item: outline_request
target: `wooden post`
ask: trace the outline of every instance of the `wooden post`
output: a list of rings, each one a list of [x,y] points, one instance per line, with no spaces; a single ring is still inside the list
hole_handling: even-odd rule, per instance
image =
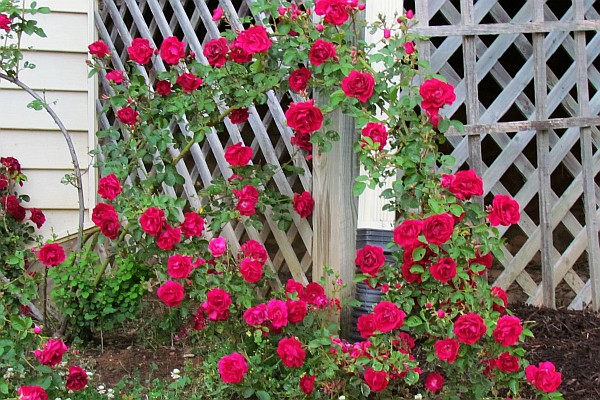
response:
[[[600,251],[598,233],[598,227],[596,215],[597,206],[594,177],[592,134],[590,126],[580,127],[580,143],[582,159],[582,166],[586,232],[588,240],[587,248],[592,302],[593,311],[598,311],[600,307]],[[577,85],[579,112],[580,117],[590,116],[590,105],[587,67],[588,63],[585,32],[578,30],[575,34],[575,46],[577,74]],[[574,0],[575,21],[581,21],[585,19],[583,0]]]
[[[324,153],[315,148],[313,156],[313,194],[315,201],[315,206],[313,216],[313,261],[312,280],[317,281],[325,275],[323,266],[328,266],[341,278],[346,285],[345,289],[339,294],[344,300],[353,297],[354,293],[353,281],[355,266],[354,262],[356,249],[357,200],[353,195],[352,190],[354,179],[357,175],[357,159],[353,151],[353,144],[356,140],[356,136],[353,119],[345,116],[339,111],[333,117],[333,129],[340,133],[341,140],[335,144],[330,152]],[[342,335],[346,333],[350,325],[350,307],[345,307],[340,316],[340,324],[342,328]],[[325,291],[329,297],[332,293],[333,283],[330,279]],[[316,96],[318,103],[323,101]]]
[[[541,238],[541,253],[543,296],[543,305],[552,308],[556,308],[555,293],[555,285],[553,274],[552,250],[553,246],[552,227],[550,219],[551,199],[552,201],[549,159],[549,135],[548,130],[538,130],[536,135],[537,143],[537,162],[539,177],[539,207]],[[534,73],[536,120],[542,120],[547,118],[547,87],[546,60],[544,48],[545,32],[537,32],[533,34],[534,60]],[[533,22],[544,23],[544,18],[545,0],[533,0]]]

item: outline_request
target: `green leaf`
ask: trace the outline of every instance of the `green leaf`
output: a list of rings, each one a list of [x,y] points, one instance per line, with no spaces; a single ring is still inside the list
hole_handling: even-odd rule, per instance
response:
[[[244,398],[248,398],[252,396],[255,392],[254,388],[250,387],[246,388],[245,388],[242,394]]]
[[[423,324],[423,321],[417,316],[413,316],[415,315],[411,316],[405,321],[405,324],[409,327],[414,327],[419,326]]]
[[[12,329],[19,331],[21,331],[26,330],[30,328],[32,324],[32,322],[31,318],[27,317],[28,318],[24,318],[17,316],[13,316],[10,318]]]
[[[426,251],[425,248],[419,247],[415,249],[414,249],[412,253],[412,256],[414,261],[418,261],[422,260],[425,255]]]
[[[355,182],[353,188],[353,195],[356,196],[360,196],[365,190],[367,186],[368,185],[364,182]]]
[[[255,393],[259,400],[270,400],[271,398],[269,394],[267,392],[263,391],[258,391]]]

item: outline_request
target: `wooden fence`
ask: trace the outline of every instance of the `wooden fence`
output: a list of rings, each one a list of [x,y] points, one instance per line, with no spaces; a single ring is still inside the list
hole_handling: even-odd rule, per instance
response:
[[[464,134],[450,133],[448,150],[458,159],[457,169],[469,165],[483,175],[488,205],[494,193],[512,194],[522,206],[522,217],[519,225],[499,230],[507,240],[504,255],[491,279],[511,293],[520,293],[523,300],[552,307],[560,304],[580,309],[591,303],[596,310],[600,305],[600,251],[598,243],[598,200],[600,193],[596,176],[600,167],[600,78],[599,67],[600,37],[600,5],[593,0],[532,0],[524,1],[482,0],[405,0],[405,9],[415,9],[420,24],[413,30],[432,39],[418,44],[421,56],[429,60],[434,71],[441,73],[456,87],[457,100],[447,113],[467,123]],[[240,140],[254,148],[256,159],[279,165],[289,161],[308,170],[306,175],[287,178],[282,174],[275,177],[274,183],[280,191],[287,194],[311,189],[313,177],[305,160],[296,154],[290,142],[292,133],[285,123],[282,106],[294,100],[293,95],[270,92],[268,108],[251,108],[251,117],[244,127],[228,124],[223,132],[213,131],[204,143],[194,146],[190,156],[180,161],[177,171],[185,177],[184,189],[166,188],[172,194],[186,197],[193,208],[202,206],[196,195],[197,187],[209,184],[214,177],[232,174],[223,161],[223,147]],[[230,15],[233,28],[242,29],[238,18],[249,14],[248,0],[103,0],[95,17],[99,35],[124,62],[127,48],[133,37],[145,37],[156,46],[167,36],[175,35],[184,40],[202,61],[202,43],[219,35],[221,27],[211,19],[211,10],[221,5]],[[267,245],[271,256],[270,265],[283,278],[288,275],[305,282],[311,275],[313,230],[307,221],[296,218],[288,232],[280,232],[267,214],[264,231],[258,232],[240,224],[227,227],[225,234],[234,246],[250,238],[259,240]],[[101,128],[115,122],[102,115],[100,122]],[[101,90],[109,94],[110,88],[106,80],[101,78]],[[165,67],[157,59],[153,67],[158,71]],[[184,124],[173,130],[187,135]],[[96,105],[100,111],[103,101],[99,99]],[[173,156],[179,149],[171,148]]]
[[[405,0],[406,9],[413,8],[420,24],[413,30],[432,39],[418,44],[420,54],[430,61],[433,70],[445,76],[456,88],[457,100],[447,113],[468,123],[464,134],[450,133],[448,138],[459,167],[466,163],[483,175],[488,205],[493,194],[512,194],[523,207],[519,225],[499,230],[507,240],[501,265],[491,279],[504,288],[520,289],[526,296],[521,298],[533,304],[554,307],[558,304],[580,309],[591,303],[596,311],[600,306],[600,250],[598,243],[598,201],[600,190],[596,177],[600,168],[600,117],[600,76],[599,72],[600,34],[600,4],[594,0],[554,1],[534,0],[525,1],[477,0]]]

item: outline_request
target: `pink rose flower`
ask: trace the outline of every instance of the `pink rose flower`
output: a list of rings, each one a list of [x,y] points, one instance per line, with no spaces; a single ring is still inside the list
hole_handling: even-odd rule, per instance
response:
[[[239,353],[232,353],[232,354],[224,356],[219,360],[218,365],[218,370],[222,381],[226,383],[233,384],[239,383],[243,381],[245,375],[248,371],[248,365],[243,355]]]
[[[217,258],[224,254],[227,248],[227,243],[225,238],[221,237],[217,237],[210,240],[208,248],[214,258]]]
[[[186,43],[179,41],[177,37],[172,36],[165,39],[162,43],[160,49],[160,55],[164,62],[171,65],[177,65],[181,59],[185,57],[185,49]]]
[[[157,293],[158,297],[163,301],[166,306],[171,307],[178,306],[184,298],[185,292],[183,286],[178,282],[168,280],[162,285],[158,288]]]
[[[142,38],[135,38],[127,49],[130,59],[135,62],[141,65],[145,65],[150,61],[151,57],[154,53],[154,49],[150,45],[149,40]]]

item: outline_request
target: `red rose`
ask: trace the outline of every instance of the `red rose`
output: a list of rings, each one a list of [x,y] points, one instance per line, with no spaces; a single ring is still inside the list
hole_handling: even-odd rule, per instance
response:
[[[300,282],[296,281],[292,279],[288,279],[287,283],[286,281],[285,292],[288,294],[296,293],[298,296],[298,298],[301,298],[303,294],[304,288],[303,284]]]
[[[303,321],[307,313],[307,303],[302,300],[293,301],[295,300],[288,300],[286,301],[288,317],[288,321],[295,324]]]
[[[279,342],[277,348],[277,353],[279,357],[283,360],[284,365],[290,368],[298,368],[302,366],[306,356],[305,350],[302,347],[302,343],[298,339],[291,337],[293,338],[282,338]]]
[[[304,150],[310,154],[312,153],[312,144],[310,141],[310,134],[304,133],[296,133],[291,139],[291,143],[296,146],[303,150]]]
[[[251,216],[256,212],[255,207],[258,201],[259,193],[255,187],[251,185],[246,185],[243,189],[239,190],[234,189],[233,192],[238,199],[236,207],[240,214],[244,216]]]
[[[384,266],[385,260],[384,249],[378,246],[365,245],[364,247],[358,250],[356,254],[355,263],[360,269],[362,274],[367,274],[373,277],[376,277],[380,267]]]
[[[480,272],[479,271],[479,275],[482,275],[485,271],[485,269],[490,269],[492,266],[493,260],[493,256],[491,252],[489,252],[485,255],[481,255],[479,248],[476,247],[475,252],[475,258],[469,259],[468,264],[470,268],[473,264],[478,264],[483,266],[486,268]]]
[[[176,37],[172,36],[165,39],[162,43],[160,49],[160,55],[164,62],[168,64],[175,65],[179,63],[179,60],[185,57],[185,51],[186,43],[179,41]]]
[[[106,43],[105,44],[102,40],[98,40],[88,46],[89,53],[96,56],[100,58],[103,58],[110,54],[110,51]]]
[[[306,102],[291,103],[285,114],[288,126],[298,132],[301,133],[309,134],[314,132],[321,128],[323,120],[323,115],[320,109],[314,105],[314,99]]]
[[[255,260],[248,258],[244,258],[240,263],[240,272],[245,281],[252,283],[258,282],[261,278],[263,273],[263,267],[261,263]]]
[[[278,329],[283,327],[288,324],[288,319],[287,306],[285,302],[281,300],[275,299],[271,299],[267,304],[267,315],[272,324],[273,328]]]
[[[117,111],[117,115],[119,120],[124,124],[132,126],[136,124],[139,113],[129,106],[127,106]]]
[[[454,339],[448,338],[441,340],[437,340],[434,346],[436,355],[440,361],[446,361],[451,364],[454,363],[458,355],[458,352],[460,347],[460,343]]]
[[[161,80],[157,82],[156,83],[156,93],[162,96],[164,96],[170,94],[172,90],[172,86],[170,82],[166,80]]]
[[[241,32],[236,39],[236,45],[249,54],[253,54],[267,51],[273,43],[268,36],[266,28],[262,26],[253,26]]]
[[[0,163],[8,170],[9,176],[9,177],[14,179],[15,178],[20,174],[21,174],[21,167],[19,162],[16,158],[12,157],[0,157]]]
[[[350,72],[350,74],[343,79],[341,86],[343,91],[346,96],[356,98],[365,103],[372,95],[374,91],[375,81],[371,73],[355,71],[356,70]]]
[[[361,132],[363,136],[368,137],[375,143],[379,143],[379,151],[383,150],[387,142],[388,137],[388,133],[385,125],[381,123],[372,122],[368,122],[363,128]]]
[[[334,44],[318,38],[312,46],[309,52],[309,60],[313,65],[318,66],[331,59],[337,62],[336,48]]]
[[[227,60],[228,46],[226,38],[220,38],[218,39],[214,39],[207,42],[204,47],[203,54],[206,57],[209,64],[214,67],[219,68],[224,66]]]
[[[12,21],[6,14],[0,13],[0,29],[2,29],[6,31],[7,32],[9,32],[11,28],[11,25]]]
[[[399,332],[397,335],[397,340],[393,341],[394,346],[398,347],[400,352],[404,354],[408,354],[415,346],[415,342],[411,335],[406,332]]]
[[[43,265],[51,267],[56,266],[63,262],[66,258],[64,250],[59,244],[55,243],[47,243],[38,251],[37,256],[40,261]]]
[[[218,288],[215,288],[208,291],[207,296],[207,300],[203,303],[201,307],[207,314],[209,320],[216,321],[222,321],[227,320],[229,313],[229,308],[232,303],[229,293],[222,289]]]
[[[46,218],[42,210],[35,208],[30,208],[29,210],[31,214],[29,219],[36,225],[39,230],[42,227],[46,220]]]
[[[213,10],[212,17],[212,21],[219,21],[223,16],[223,9],[221,8],[215,8],[217,9]]]
[[[267,311],[266,304],[260,304],[256,306],[249,308],[244,312],[243,317],[246,323],[252,326],[258,326],[264,323],[267,319]]]
[[[519,357],[514,356],[507,352],[503,352],[495,361],[496,367],[500,370],[506,372],[518,372],[520,369]]]
[[[452,279],[456,276],[457,272],[457,267],[455,262],[451,257],[446,257],[441,259],[436,263],[430,266],[430,271],[434,279],[440,282],[445,283]]]
[[[148,40],[143,38],[135,38],[127,49],[130,59],[135,62],[141,65],[147,64],[150,60],[154,52],[154,49],[150,47],[150,44]]]
[[[23,221],[26,215],[26,210],[20,205],[19,200],[16,196],[12,195],[2,196],[1,201],[3,206],[8,214],[18,221]]]
[[[491,288],[492,298],[494,302],[492,306],[494,311],[496,311],[503,315],[506,311],[506,308],[508,304],[508,298],[506,293],[501,287],[495,286]]]
[[[34,355],[42,365],[46,365],[51,367],[55,367],[59,363],[61,362],[64,354],[69,348],[59,339],[50,339],[44,346],[42,350],[39,349],[35,350]]]
[[[424,385],[426,389],[432,392],[436,392],[441,390],[444,384],[444,378],[440,373],[434,372],[435,373],[430,373],[426,378],[425,383]]]
[[[242,253],[245,258],[249,258],[258,261],[262,265],[264,265],[268,259],[268,255],[266,250],[263,245],[258,242],[254,240],[249,240],[243,244],[240,249]]]
[[[511,196],[499,194],[494,197],[488,217],[489,221],[492,226],[496,226],[500,225],[507,226],[518,223],[520,219],[519,203],[510,197]]]
[[[174,245],[181,241],[181,231],[179,228],[175,228],[167,226],[165,230],[160,233],[157,238],[156,243],[159,248],[168,251],[173,249]]]
[[[523,331],[523,327],[519,318],[515,316],[504,315],[498,320],[497,325],[493,332],[493,336],[496,341],[504,346],[511,346],[515,344],[519,341],[519,337]]]
[[[386,371],[376,371],[370,367],[365,370],[364,379],[367,384],[371,390],[371,391],[376,392],[380,392],[386,389],[390,380]]]
[[[231,60],[239,64],[243,64],[248,62],[252,60],[252,55],[243,49],[236,39],[230,46],[230,51],[229,56]]]
[[[550,362],[542,362],[537,365],[539,366],[530,365],[525,368],[526,379],[538,389],[544,392],[549,393],[556,391],[562,382],[562,374],[556,371],[554,365]]]
[[[158,288],[157,293],[158,297],[163,301],[165,305],[169,307],[178,306],[184,298],[185,292],[183,286],[178,282],[168,280],[162,285]]]
[[[302,218],[306,218],[312,214],[314,207],[315,202],[310,193],[306,191],[300,194],[295,193],[293,199],[293,205],[294,209]]]
[[[138,220],[143,231],[152,236],[158,235],[161,231],[166,222],[165,214],[163,210],[154,207],[150,207],[143,212]]]
[[[320,307],[327,302],[324,289],[319,283],[315,282],[311,282],[305,287],[301,296],[301,299],[305,301],[310,304]]]
[[[321,16],[325,15],[324,21],[338,26],[344,24],[348,20],[349,16],[348,10],[349,8],[349,4],[348,0],[317,0],[315,7],[315,13]]]
[[[403,278],[409,283],[413,283],[415,282],[419,283],[422,281],[421,274],[419,273],[415,273],[410,270],[415,263],[413,262],[404,262],[402,266],[401,265],[401,270]]]
[[[407,42],[403,44],[403,47],[407,55],[413,54],[415,51],[415,46],[414,42],[410,41],[412,42]]]
[[[400,309],[392,302],[383,301],[374,306],[373,312],[376,328],[379,332],[388,332],[400,328],[403,324],[406,315],[404,311]]]
[[[104,199],[111,201],[113,200],[121,193],[122,189],[120,182],[114,174],[110,174],[106,176],[99,179],[98,186],[98,194]]]
[[[447,242],[452,236],[454,229],[454,220],[452,216],[446,213],[430,216],[424,220],[424,224],[423,233],[427,242],[432,244],[441,245]]]
[[[406,249],[412,249],[420,243],[418,238],[421,233],[423,229],[424,225],[423,221],[419,220],[404,220],[399,226],[394,229],[393,235],[393,239],[395,243],[402,247]]]
[[[88,383],[88,378],[87,374],[85,370],[78,366],[70,366],[68,375],[66,381],[66,388],[70,390],[76,391],[84,389]]]
[[[197,212],[186,212],[184,215],[184,221],[181,223],[180,228],[182,232],[185,237],[197,237],[201,236],[204,229],[205,222],[203,218],[199,216]]]
[[[8,179],[4,174],[0,174],[0,190],[3,190],[7,188],[8,186]]]
[[[229,115],[229,120],[234,124],[239,124],[244,123],[248,120],[249,116],[249,113],[248,108],[242,108],[238,109],[234,109]]]
[[[474,313],[469,313],[458,317],[454,325],[453,331],[459,341],[469,345],[473,344],[479,340],[486,332],[487,328],[481,316]]]
[[[232,354],[224,356],[219,360],[218,365],[218,370],[222,381],[226,383],[233,384],[239,383],[243,380],[244,376],[248,371],[248,366],[246,361],[243,355],[239,353],[232,353]]]
[[[224,254],[227,249],[227,242],[225,238],[221,237],[217,237],[210,240],[208,247],[209,250],[213,256],[215,258],[219,257]]]
[[[38,386],[21,386],[17,391],[17,395],[19,396],[18,400],[48,400],[48,395],[42,387]]]
[[[248,164],[252,158],[253,152],[252,147],[248,146],[244,146],[243,142],[239,142],[235,144],[228,147],[225,151],[224,157],[227,162],[232,166],[243,166]]]
[[[108,72],[106,75],[106,79],[114,83],[119,84],[123,82],[124,78],[124,71],[118,70],[113,70],[115,71]]]
[[[168,258],[167,267],[167,271],[169,275],[173,278],[178,279],[187,279],[193,268],[192,260],[192,256],[186,256],[178,254],[174,254]]]
[[[313,393],[316,377],[317,376],[311,375],[305,375],[300,378],[299,384],[300,388],[305,394],[309,395]]]
[[[359,333],[362,338],[367,339],[372,336],[373,336],[375,331],[378,330],[377,327],[374,314],[369,314],[365,315],[358,316],[357,323],[357,329]]]
[[[203,81],[201,78],[197,77],[192,73],[186,72],[188,73],[184,73],[177,77],[176,82],[178,84],[183,88],[183,93],[189,93],[199,88]]]
[[[467,170],[465,171],[460,171],[455,174],[449,186],[449,191],[459,199],[464,200],[470,199],[473,195],[480,196],[484,194],[482,179],[472,170]]]
[[[112,205],[103,203],[98,203],[93,210],[92,215],[92,220],[96,225],[100,227],[101,232],[107,237],[112,240],[116,239],[120,226],[118,214]]]
[[[453,86],[449,84],[434,78],[432,78],[422,83],[419,89],[420,94],[423,98],[421,106],[427,113],[434,115],[438,114],[440,108],[446,105],[450,105],[455,101],[456,97]]]
[[[307,87],[308,82],[312,76],[312,73],[306,67],[302,67],[290,73],[289,80],[289,85],[291,89],[297,92],[305,91]]]

